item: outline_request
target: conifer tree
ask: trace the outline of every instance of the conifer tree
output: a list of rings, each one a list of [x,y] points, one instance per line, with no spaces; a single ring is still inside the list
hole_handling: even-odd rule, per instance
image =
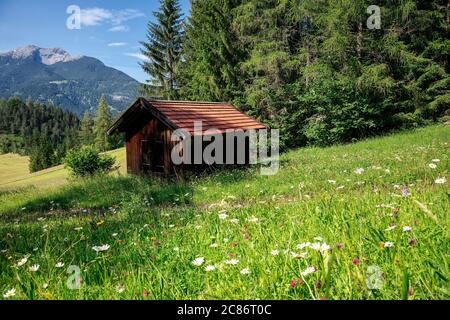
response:
[[[181,56],[183,37],[183,22],[181,9],[178,0],[160,0],[160,6],[159,11],[153,13],[157,22],[148,22],[147,41],[141,43],[143,47],[142,54],[149,59],[141,65],[144,71],[149,75],[150,79],[142,87],[142,91],[147,95],[154,98],[173,100],[178,98],[179,94],[178,81],[178,65]]]
[[[86,112],[83,117],[80,124],[79,138],[82,145],[93,145],[94,143],[94,133],[93,135],[94,120],[90,112]]]
[[[110,127],[112,123],[112,116],[108,105],[104,96],[102,96],[100,100],[95,119],[94,124],[93,132],[94,136],[94,143],[96,148],[100,151],[108,151],[113,147],[111,142],[111,138],[107,135],[107,131]]]

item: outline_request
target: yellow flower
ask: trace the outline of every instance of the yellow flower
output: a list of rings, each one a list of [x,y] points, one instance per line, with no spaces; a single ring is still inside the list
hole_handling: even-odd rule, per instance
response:
[[[100,220],[102,221],[96,222],[98,223],[95,225],[100,226],[103,224],[104,224],[104,220]]]
[[[150,238],[152,241],[155,241],[157,238],[153,236]]]

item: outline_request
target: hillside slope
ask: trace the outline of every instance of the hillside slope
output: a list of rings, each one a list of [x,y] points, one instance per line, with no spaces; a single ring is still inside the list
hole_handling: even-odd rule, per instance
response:
[[[24,157],[14,154],[8,154],[4,155],[0,155],[0,191],[5,191],[19,188],[36,187],[42,189],[50,187],[62,186],[68,182],[68,173],[64,166],[62,165],[45,170],[30,174],[29,171],[29,157]],[[120,167],[119,172],[122,174],[126,174],[125,149],[123,148],[108,153],[116,158],[117,163]]]
[[[171,184],[153,180],[121,176],[73,181],[57,188],[24,190],[15,192],[0,192],[0,293],[16,289],[14,299],[328,299],[449,299],[450,258],[450,225],[448,196],[450,127],[431,127],[343,146],[299,149],[283,155],[281,171],[274,177],[261,176],[258,169],[225,171],[199,177],[184,183]],[[79,290],[68,290],[66,268],[75,265],[81,269],[82,284]],[[33,272],[28,268],[39,264],[38,270]]]

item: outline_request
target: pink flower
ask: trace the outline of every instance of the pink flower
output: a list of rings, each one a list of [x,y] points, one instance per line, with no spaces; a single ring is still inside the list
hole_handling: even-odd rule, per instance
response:
[[[361,261],[357,258],[354,258],[353,261],[352,261],[355,266],[359,266],[360,262]]]

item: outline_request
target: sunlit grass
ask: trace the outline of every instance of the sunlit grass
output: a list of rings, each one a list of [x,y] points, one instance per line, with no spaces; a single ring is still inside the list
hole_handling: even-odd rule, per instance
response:
[[[278,175],[271,177],[260,176],[257,169],[226,171],[200,177],[183,184],[173,184],[127,177],[104,177],[81,182],[72,182],[63,187],[41,190],[37,188],[0,194],[0,290],[1,295],[14,288],[16,293],[8,299],[329,299],[450,299],[449,205],[448,182],[450,127],[433,127],[350,145],[323,149],[308,148],[290,152],[282,157],[282,167]],[[82,282],[80,290],[69,290],[67,268],[71,265],[80,266]],[[371,290],[366,282],[370,265],[380,269],[382,286]],[[106,251],[97,253],[92,247],[110,245]],[[16,266],[25,255],[29,258],[21,267]],[[40,267],[36,272],[30,272],[29,268],[37,263]],[[64,268],[55,268],[57,262],[64,262]]]

